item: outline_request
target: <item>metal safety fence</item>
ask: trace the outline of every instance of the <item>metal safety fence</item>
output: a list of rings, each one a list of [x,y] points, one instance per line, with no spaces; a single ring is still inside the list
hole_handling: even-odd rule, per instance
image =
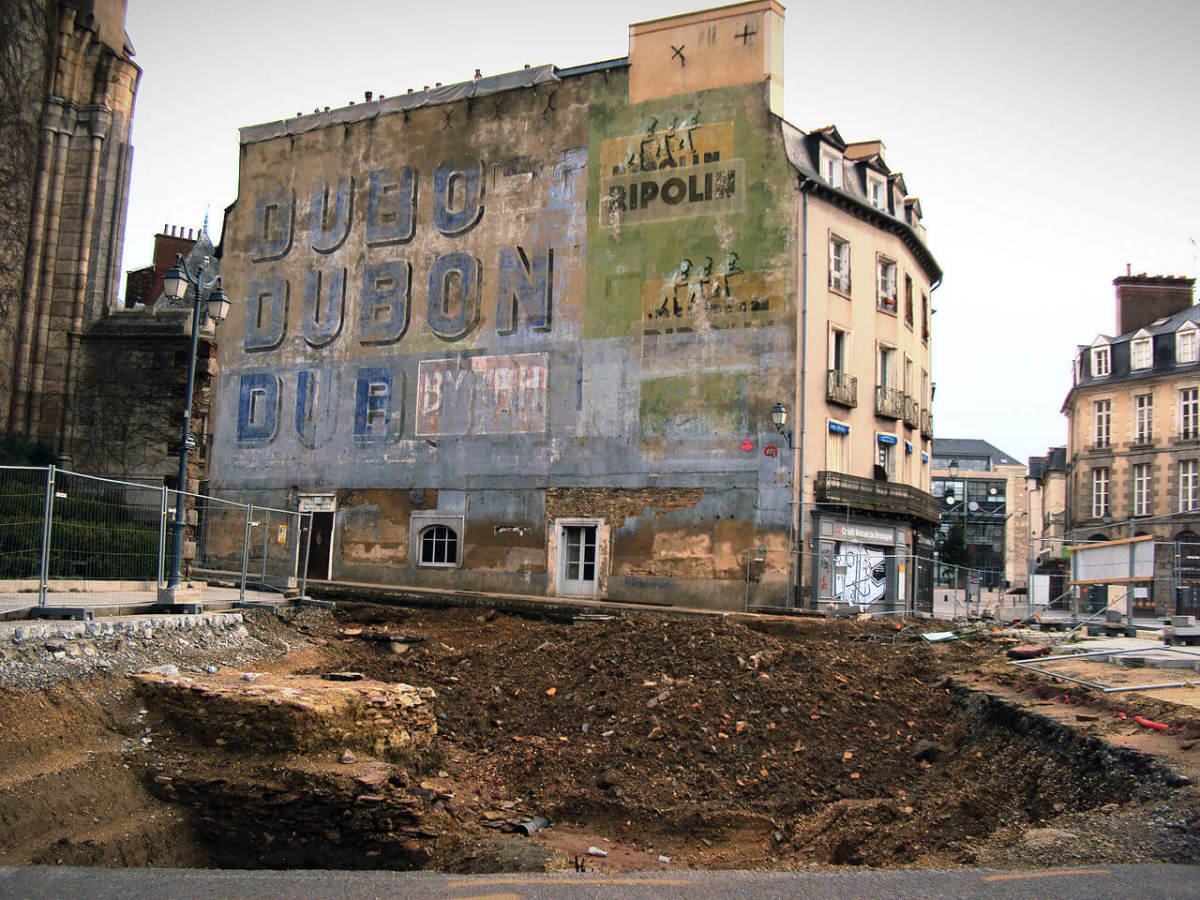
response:
[[[248,589],[282,591],[297,587],[304,592],[306,543],[312,514],[246,503],[208,495],[174,490],[161,483],[90,475],[54,467],[0,466],[0,608],[27,606],[36,592],[38,606],[71,606],[85,593],[89,603],[108,601],[153,602],[170,580],[177,502],[183,501],[183,549],[180,576],[185,581],[198,572],[217,575],[237,589],[241,599]]]

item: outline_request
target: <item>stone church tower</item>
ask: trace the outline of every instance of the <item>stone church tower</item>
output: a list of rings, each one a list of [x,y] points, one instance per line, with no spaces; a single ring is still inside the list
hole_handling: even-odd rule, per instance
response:
[[[140,73],[125,28],[126,0],[6,0],[0,12],[0,42],[4,64],[0,102],[0,331],[0,426],[50,445],[62,458],[70,455],[76,388],[83,362],[82,334],[103,315],[117,295],[129,182],[132,116]]]

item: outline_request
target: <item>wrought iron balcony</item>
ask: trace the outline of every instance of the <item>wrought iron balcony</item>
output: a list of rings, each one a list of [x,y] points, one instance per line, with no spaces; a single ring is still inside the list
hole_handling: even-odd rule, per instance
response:
[[[875,393],[875,413],[879,416],[894,419],[900,419],[903,412],[903,394],[899,389],[883,386],[877,386]]]
[[[827,381],[826,398],[828,403],[833,403],[852,408],[857,406],[857,377],[836,369],[830,369],[827,373]]]
[[[817,473],[815,488],[816,502],[834,505],[919,518],[932,523],[940,523],[938,502],[933,496],[913,486],[876,480],[824,470]]]
[[[908,426],[914,428],[918,427],[920,419],[920,408],[916,398],[906,394],[903,398],[903,415],[904,423]]]
[[[929,439],[934,437],[932,413],[928,410],[921,411],[921,417],[920,431],[922,436]]]

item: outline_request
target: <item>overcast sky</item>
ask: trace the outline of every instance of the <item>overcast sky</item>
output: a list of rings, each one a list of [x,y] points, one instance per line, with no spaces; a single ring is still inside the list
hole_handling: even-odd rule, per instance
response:
[[[922,201],[930,247],[946,274],[933,299],[935,430],[941,437],[984,438],[1021,459],[1066,441],[1060,405],[1068,389],[1073,348],[1115,328],[1112,279],[1126,271],[1196,276],[1200,179],[1192,168],[1200,136],[1197,91],[1200,87],[1200,4],[1192,0],[860,0],[852,4],[789,3],[785,42],[785,117],[803,130],[835,123],[846,140],[883,139],[888,163]],[[609,0],[595,5],[536,0],[516,3],[388,0],[209,0],[200,7],[171,0],[128,0],[127,28],[143,71],[134,122],[134,158],[124,257],[126,270],[150,263],[153,235],[166,223],[196,228],[208,209],[216,241],[224,207],[237,197],[238,128],[362,100],[365,89],[391,96],[415,88],[549,63],[563,67],[626,55],[627,24],[707,7],[703,0]]]

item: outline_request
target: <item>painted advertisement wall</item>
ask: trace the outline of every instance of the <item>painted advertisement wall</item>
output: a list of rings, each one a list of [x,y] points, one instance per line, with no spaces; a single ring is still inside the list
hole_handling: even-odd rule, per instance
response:
[[[467,100],[418,107],[263,139],[244,137],[239,195],[228,221],[222,270],[238,306],[223,329],[213,468],[214,488],[291,502],[310,491],[338,494],[334,576],[436,583],[546,590],[548,531],[555,517],[603,516],[612,529],[610,592],[662,590],[667,582],[730,582],[714,591],[740,597],[750,543],[769,543],[776,577],[786,568],[789,460],[771,429],[769,409],[794,393],[795,179],[757,85],[629,104],[626,69],[618,67]],[[418,571],[410,554],[413,509],[464,523],[462,560],[452,571]],[[676,489],[695,491],[684,504],[667,496]]]

